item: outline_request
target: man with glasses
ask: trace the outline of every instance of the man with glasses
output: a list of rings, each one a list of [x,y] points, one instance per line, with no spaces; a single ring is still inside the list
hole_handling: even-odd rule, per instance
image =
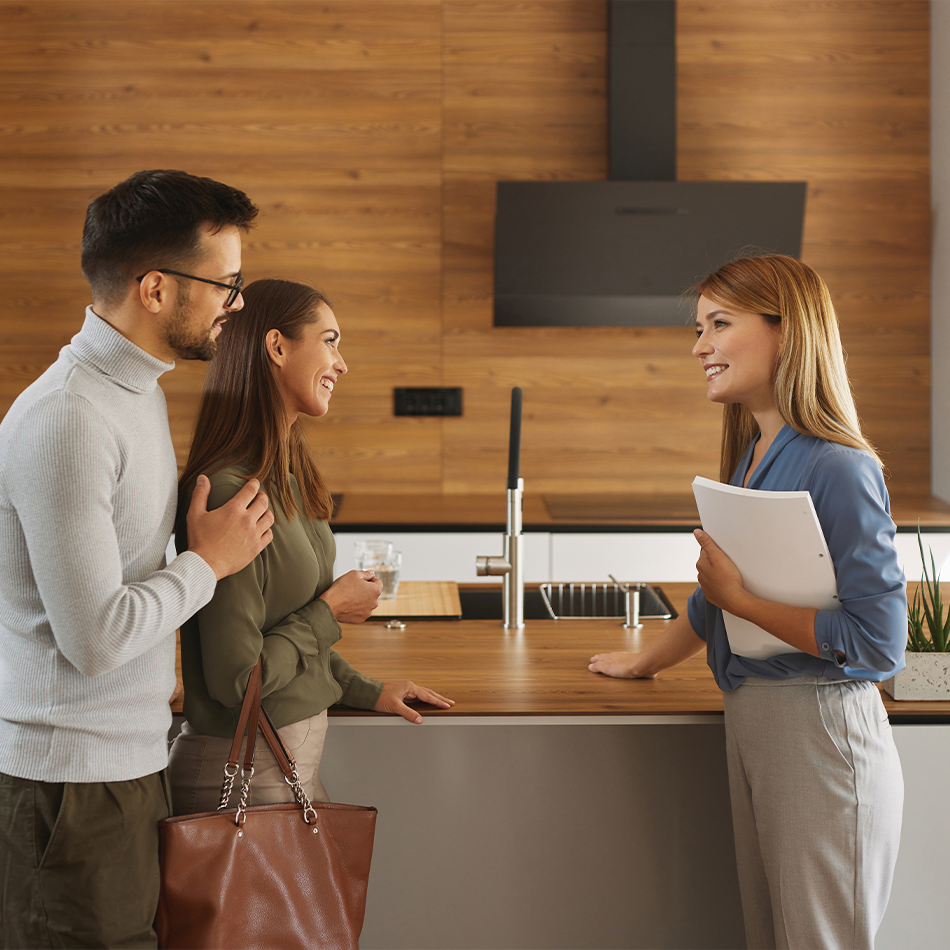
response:
[[[165,778],[170,697],[175,687],[175,628],[210,600],[217,580],[243,568],[270,542],[273,518],[255,480],[220,510],[207,512],[208,480],[201,478],[188,517],[189,549],[167,566],[165,555],[177,507],[177,469],[159,377],[179,359],[211,359],[223,324],[241,308],[241,231],[247,231],[258,210],[240,190],[178,171],[139,172],[89,204],[83,235],[82,266],[94,297],[81,329],[51,367],[19,396],[0,425],[0,941],[4,947],[155,947],[152,925],[158,896],[158,821],[169,814]]]

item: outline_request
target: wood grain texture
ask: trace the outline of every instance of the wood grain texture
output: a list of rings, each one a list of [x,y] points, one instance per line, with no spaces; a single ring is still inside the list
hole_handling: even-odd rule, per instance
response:
[[[344,636],[336,647],[356,669],[381,680],[410,678],[457,701],[449,711],[420,707],[426,717],[499,716],[689,715],[722,713],[722,696],[702,653],[650,680],[617,680],[588,671],[589,657],[600,652],[637,651],[664,631],[665,621],[645,621],[640,631],[625,631],[620,620],[527,621],[523,632],[505,631],[498,621],[416,622],[399,631],[387,630],[383,624],[344,625]],[[950,702],[894,701],[882,695],[889,714],[950,717]],[[663,584],[676,608],[683,610],[692,584]],[[331,715],[377,715],[338,707],[331,710]]]
[[[457,583],[446,581],[401,581],[398,587],[396,597],[381,601],[372,613],[372,618],[389,617],[404,619],[435,617],[461,617],[462,611]]]
[[[337,389],[333,416],[308,428],[333,487],[392,489],[401,482],[439,491],[442,453],[438,429],[392,423],[391,386],[441,382],[441,8],[437,0],[358,0],[354,2],[55,2],[0,5],[0,272],[9,293],[0,336],[23,351],[5,350],[1,412],[79,327],[88,294],[79,274],[79,240],[86,203],[94,196],[139,168],[181,167],[243,188],[261,208],[258,225],[244,242],[244,274],[311,280],[334,299],[351,372]],[[168,399],[173,440],[180,463],[187,455],[203,367],[182,365],[161,380]]]
[[[703,656],[694,658],[655,680],[618,680],[592,673],[586,668],[592,654],[617,650],[636,650],[660,631],[661,621],[647,621],[640,633],[624,631],[620,621],[601,624],[595,621],[528,621],[522,633],[506,632],[498,621],[412,622],[402,631],[390,631],[381,623],[346,629],[338,651],[358,670],[379,679],[411,679],[457,701],[448,713],[422,707],[424,716],[665,715],[722,713],[722,697]],[[334,714],[356,715],[356,711],[337,709]]]
[[[682,0],[678,5],[678,175],[685,179],[751,178],[808,179],[803,259],[824,276],[836,302],[849,369],[867,436],[880,447],[896,485],[929,494],[929,255],[929,4],[909,2],[778,3],[743,0],[716,3]]]
[[[689,715],[722,713],[722,697],[702,653],[650,680],[617,680],[587,671],[590,656],[601,652],[638,651],[665,630],[666,621],[646,620],[639,631],[627,631],[617,619],[589,620],[527,621],[524,631],[505,631],[499,621],[420,621],[408,623],[404,630],[389,630],[383,622],[343,626],[343,638],[335,647],[355,668],[384,682],[409,678],[456,700],[456,705],[448,712],[420,706],[426,717],[503,716]],[[950,718],[950,701],[896,701],[881,693],[888,715]],[[680,613],[695,585],[673,582],[662,587]],[[380,714],[334,706],[329,715],[371,716]],[[181,713],[183,696],[172,702],[172,711]],[[181,682],[179,654],[177,670]]]
[[[708,404],[686,328],[493,328],[491,314],[494,194],[499,179],[596,180],[607,177],[607,6],[604,0],[287,0],[48,0],[0,4],[0,277],[6,292],[0,323],[0,414],[78,329],[89,294],[79,271],[79,239],[88,200],[140,168],[179,167],[242,187],[262,208],[258,224],[244,243],[245,274],[309,279],[333,297],[349,372],[336,388],[330,415],[306,426],[335,492],[370,495],[501,493],[506,469],[508,401],[511,386],[524,387],[523,473],[529,492],[572,495],[668,493],[718,469],[719,409]],[[682,0],[678,4],[678,175],[691,180],[808,180],[804,258],[827,278],[838,307],[860,414],[888,463],[895,495],[930,499],[929,199],[929,6],[923,0]],[[449,420],[392,417],[392,387],[406,385],[464,385],[464,416]],[[182,365],[163,378],[178,460],[187,454],[203,367]]]
[[[522,519],[526,528],[537,530],[573,529],[602,526],[633,531],[660,527],[672,530],[689,530],[700,525],[692,493],[674,493],[661,489],[642,493],[609,493],[547,494],[525,493]],[[362,526],[416,527],[421,526],[487,526],[503,530],[506,522],[506,504],[504,492],[495,493],[430,495],[401,493],[397,495],[346,493],[332,524],[354,530]],[[892,516],[897,526],[906,530],[918,527],[944,529],[950,527],[950,504],[928,494],[911,494],[892,490],[890,496]]]

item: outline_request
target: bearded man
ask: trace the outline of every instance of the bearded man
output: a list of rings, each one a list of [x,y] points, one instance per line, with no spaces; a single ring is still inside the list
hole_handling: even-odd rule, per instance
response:
[[[253,480],[226,507],[207,512],[208,480],[200,481],[188,518],[189,549],[167,565],[166,556],[177,504],[177,468],[159,376],[174,368],[175,359],[211,359],[224,322],[241,307],[241,231],[247,231],[258,210],[243,192],[218,182],[177,171],[139,171],[90,203],[83,233],[82,268],[93,294],[83,325],[50,368],[18,397],[0,425],[0,937],[4,947],[153,947],[158,885],[158,822],[169,814],[165,770],[177,627],[210,600],[217,580],[243,568],[270,542],[273,517]]]

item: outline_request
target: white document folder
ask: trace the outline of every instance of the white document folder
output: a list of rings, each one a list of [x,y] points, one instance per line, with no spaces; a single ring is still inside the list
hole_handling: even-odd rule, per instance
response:
[[[807,491],[785,492],[752,490],[728,485],[698,476],[693,480],[693,489],[703,528],[739,569],[746,589],[756,596],[785,605],[830,610],[840,609],[833,563],[810,495]],[[802,652],[750,622],[722,611],[732,653],[756,659],[767,659],[776,655]]]

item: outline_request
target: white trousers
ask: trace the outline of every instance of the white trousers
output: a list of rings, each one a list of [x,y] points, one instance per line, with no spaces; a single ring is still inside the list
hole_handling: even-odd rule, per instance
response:
[[[869,950],[886,909],[899,845],[903,798],[903,775],[886,713],[876,685],[855,681],[832,681],[809,675],[781,681],[749,678],[736,690],[724,693],[727,754],[739,880],[748,947],[802,950]]]
[[[186,721],[172,745],[169,758],[168,772],[175,816],[217,810],[220,800],[224,770],[233,740],[199,734]],[[318,775],[327,727],[327,714],[325,710],[319,714],[277,730],[280,737],[295,759],[301,783],[312,801],[329,801],[328,795]],[[254,773],[250,785],[249,804],[254,805],[295,802],[294,794],[262,735],[258,733],[254,750]],[[240,784],[240,770],[230,800],[230,807],[237,806]],[[241,760],[246,742],[242,743]]]

